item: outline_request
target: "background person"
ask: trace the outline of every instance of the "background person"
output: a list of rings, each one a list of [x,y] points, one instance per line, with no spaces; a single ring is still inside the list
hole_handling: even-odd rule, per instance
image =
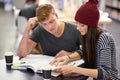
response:
[[[59,21],[58,18],[58,17],[52,5],[50,4],[44,4],[42,5],[41,5],[37,8],[36,17],[32,18],[29,19],[28,24],[26,28],[21,41],[19,45],[18,52],[18,56],[20,57],[24,57],[28,55],[36,45],[38,43],[40,43],[43,51],[43,54],[51,56],[55,56],[57,57],[65,55],[69,55],[72,52],[79,49],[80,41],[80,34],[78,30],[76,29],[76,25],[71,24],[66,22]],[[29,34],[30,32],[37,24],[39,25],[32,31],[32,33],[30,37],[29,38]]]
[[[29,18],[37,16],[36,15],[36,9],[38,6],[38,1],[40,0],[26,0],[25,3],[24,7],[20,10],[19,15],[19,16],[23,16],[24,17],[28,20]]]
[[[75,17],[75,19],[77,23],[77,28],[81,34],[82,36],[82,49],[79,50],[68,56],[59,57],[59,58],[53,60],[51,63],[52,64],[61,62],[66,63],[71,60],[71,61],[73,60],[80,59],[84,59],[85,63],[85,67],[66,66],[62,66],[56,69],[55,70],[55,71],[60,72],[65,75],[68,74],[77,73],[82,75],[91,77],[98,80],[120,80],[118,77],[118,72],[116,68],[116,50],[114,41],[112,36],[109,32],[105,31],[99,27],[98,28],[99,15],[99,11],[97,7],[98,0],[89,0],[89,1],[82,5],[77,11]]]

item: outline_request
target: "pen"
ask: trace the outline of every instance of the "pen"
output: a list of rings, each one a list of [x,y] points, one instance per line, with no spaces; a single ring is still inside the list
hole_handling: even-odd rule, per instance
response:
[[[20,64],[25,64],[27,62],[20,62]]]
[[[74,66],[76,63],[73,63]]]

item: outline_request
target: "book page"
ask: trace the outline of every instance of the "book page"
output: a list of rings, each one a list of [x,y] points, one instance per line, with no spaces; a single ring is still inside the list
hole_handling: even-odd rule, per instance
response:
[[[28,55],[27,57],[23,58],[20,60],[18,61],[20,62],[14,62],[13,66],[11,67],[14,69],[27,69],[28,68],[34,71],[34,72],[41,73],[42,73],[42,69],[47,66],[47,67],[51,67],[52,70],[60,66],[53,66],[49,64],[54,58],[55,57],[44,55]],[[79,66],[79,65],[84,63],[84,61],[82,60],[78,60],[71,62],[65,65],[68,65]],[[60,74],[61,73],[54,72],[53,71],[51,75],[55,77],[59,76]]]
[[[46,66],[52,67],[50,68],[52,69],[56,66],[52,66],[48,63],[51,63],[49,62],[55,58],[51,56],[41,55],[28,55],[27,57],[20,59],[22,60],[16,60],[18,61],[15,60],[13,64],[12,69],[27,69],[28,68],[34,71],[34,72],[41,73],[42,73],[42,69]],[[54,72],[53,71],[51,75],[55,77],[58,77],[56,76],[60,75],[60,73]]]

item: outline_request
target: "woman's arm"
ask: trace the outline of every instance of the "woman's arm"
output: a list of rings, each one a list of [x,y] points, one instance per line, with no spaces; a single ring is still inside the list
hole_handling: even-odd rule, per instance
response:
[[[60,72],[64,75],[76,73],[81,75],[88,76],[94,78],[96,78],[97,80],[98,74],[98,69],[89,69],[75,66],[70,65],[72,66],[62,66],[58,68],[54,69],[54,71],[59,72]]]
[[[53,59],[50,63],[52,65],[53,65],[56,64],[54,65],[61,63],[61,64],[65,64],[71,61],[77,60],[80,59],[80,56],[78,52],[75,52],[69,55],[64,56]]]
[[[76,67],[73,71],[72,73],[76,73],[86,76],[93,77],[91,78],[96,78],[97,80],[98,74],[98,69],[89,69],[80,67]]]

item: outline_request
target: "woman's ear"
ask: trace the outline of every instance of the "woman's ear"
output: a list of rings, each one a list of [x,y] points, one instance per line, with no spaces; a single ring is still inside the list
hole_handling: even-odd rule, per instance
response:
[[[58,17],[57,13],[54,13],[57,18],[58,18]]]

